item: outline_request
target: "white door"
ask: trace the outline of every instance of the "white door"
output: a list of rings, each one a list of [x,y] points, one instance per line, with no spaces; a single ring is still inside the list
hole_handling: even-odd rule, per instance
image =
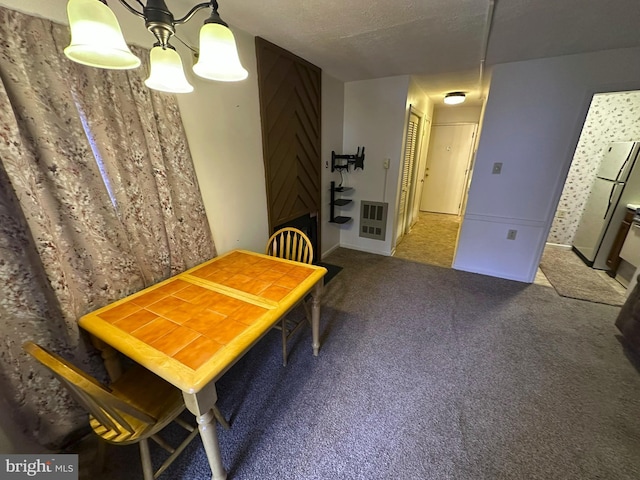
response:
[[[423,192],[420,207],[421,211],[459,215],[462,204],[466,181],[470,167],[477,124],[460,124],[456,125],[433,125],[425,172]]]

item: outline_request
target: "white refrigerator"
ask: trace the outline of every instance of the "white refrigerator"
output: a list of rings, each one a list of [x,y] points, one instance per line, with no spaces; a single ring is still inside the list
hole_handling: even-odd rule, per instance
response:
[[[609,145],[604,154],[573,241],[573,250],[590,266],[600,269],[606,269],[606,260],[620,222],[620,216],[624,214],[626,206],[622,204],[627,198],[640,195],[640,185],[628,185],[628,181],[635,164],[640,148],[640,142],[617,142]]]

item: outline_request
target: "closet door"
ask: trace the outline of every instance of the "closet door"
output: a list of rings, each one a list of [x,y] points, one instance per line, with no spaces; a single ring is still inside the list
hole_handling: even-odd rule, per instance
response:
[[[402,238],[409,228],[409,224],[410,204],[409,206],[410,191],[412,184],[413,174],[416,157],[420,117],[411,111],[407,130],[405,144],[405,152],[403,162],[400,197],[398,209],[396,232],[396,243],[399,243]]]
[[[257,36],[256,48],[267,198],[270,232],[276,227],[310,214],[319,231],[321,192],[321,69],[285,50]],[[315,244],[314,251],[320,252],[319,245]]]

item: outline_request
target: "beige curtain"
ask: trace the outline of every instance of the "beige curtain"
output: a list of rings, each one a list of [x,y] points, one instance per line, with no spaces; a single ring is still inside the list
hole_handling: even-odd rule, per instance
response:
[[[146,68],[128,72],[111,72],[80,66],[69,61],[60,53],[69,40],[68,28],[0,7],[0,38],[4,39],[0,55],[0,278],[4,287],[0,301],[0,388],[25,432],[46,446],[58,446],[69,432],[86,422],[86,417],[58,384],[22,352],[21,345],[29,339],[47,346],[103,379],[100,359],[77,326],[77,319],[82,315],[216,255],[175,98],[151,93],[142,83]]]
[[[182,271],[211,254],[209,232],[203,207],[177,104],[171,96],[151,91],[143,83],[148,71],[148,51],[135,47],[131,49],[143,60],[143,67],[127,72],[117,72],[72,65],[77,104],[86,123],[90,125],[94,152],[111,182],[111,195],[120,219],[126,227],[130,245],[141,269],[141,274],[147,285]],[[57,29],[59,45],[64,45],[68,40],[68,32]],[[181,241],[186,236],[192,240],[187,243]]]

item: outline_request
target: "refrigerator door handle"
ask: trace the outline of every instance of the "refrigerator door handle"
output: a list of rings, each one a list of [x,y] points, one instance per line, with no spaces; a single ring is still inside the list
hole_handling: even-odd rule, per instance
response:
[[[606,219],[608,216],[612,206],[612,199],[615,191],[618,184],[614,183],[611,188],[610,194],[609,196],[608,205],[607,209],[603,218]]]
[[[625,160],[621,166],[616,177],[616,181],[620,182],[625,180],[620,178],[625,173],[627,165],[628,165],[630,158],[631,153],[629,156],[627,156]]]

